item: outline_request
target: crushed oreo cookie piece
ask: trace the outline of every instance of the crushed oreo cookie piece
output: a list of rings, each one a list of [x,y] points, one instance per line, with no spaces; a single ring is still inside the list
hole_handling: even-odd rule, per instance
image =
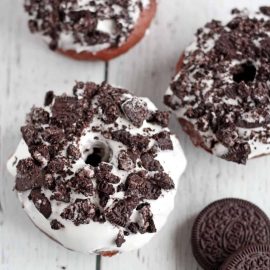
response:
[[[147,149],[149,142],[149,138],[145,136],[139,135],[141,134],[135,135],[130,135],[132,134],[125,130],[117,130],[119,131],[114,131],[112,134],[113,139],[119,141],[125,145],[131,148],[138,148],[139,151],[144,151],[142,150]]]
[[[36,146],[34,145],[29,147],[29,152],[30,152],[33,159],[43,166],[46,166],[49,160],[50,160],[50,156],[49,149],[46,145],[38,145]]]
[[[130,171],[135,168],[135,165],[132,159],[129,155],[127,151],[123,150],[121,151],[120,152],[118,156],[118,168],[125,171]]]
[[[67,149],[67,153],[68,157],[77,159],[80,158],[81,154],[79,149],[75,146],[71,144],[72,145],[69,145]]]
[[[63,180],[59,180],[55,182],[57,183],[56,184],[53,191],[53,195],[49,198],[52,200],[54,200],[63,202],[68,203],[70,202],[70,194],[71,190],[70,189]]]
[[[100,163],[99,167],[97,167],[95,171],[96,173],[95,175],[98,180],[101,181],[106,181],[113,184],[116,184],[120,182],[120,178],[117,176],[111,173],[112,167],[111,165],[105,163],[105,162],[101,162],[103,163]]]
[[[141,155],[141,159],[143,167],[147,170],[152,171],[162,171],[163,169],[163,168],[159,161],[154,159],[153,155],[150,155],[152,154],[146,152]]]
[[[156,232],[156,228],[154,222],[152,213],[150,209],[150,205],[149,204],[145,204],[143,207],[138,210],[139,214],[140,214],[141,218],[139,229],[140,233],[144,234],[145,233],[154,233]]]
[[[175,187],[174,183],[170,176],[166,173],[162,172],[157,172],[159,173],[155,173],[151,179],[157,186],[165,190],[167,190],[174,189]]]
[[[139,173],[132,173],[127,177],[126,184],[125,193],[128,195],[138,196],[136,197],[152,200],[156,200],[160,197],[161,193],[161,190],[158,185],[157,185],[149,180],[148,177]]]
[[[35,164],[33,159],[29,158],[27,159],[23,159],[18,162],[17,167],[17,171],[15,189],[20,192],[26,191],[35,188],[41,187],[43,186],[45,181],[44,174],[42,173],[40,167]]]
[[[173,150],[173,144],[170,137],[170,133],[166,131],[163,131],[159,133],[154,135],[153,137],[157,142],[157,143],[161,150]]]
[[[41,141],[38,135],[38,131],[36,129],[33,125],[29,125],[21,127],[21,130],[22,136],[24,140],[28,146],[32,145],[36,145],[40,143]]]
[[[233,161],[241,164],[245,164],[251,151],[250,145],[247,143],[240,143],[242,144],[237,144],[233,147],[230,148],[227,154],[223,155],[223,158],[229,161]]]
[[[37,209],[44,217],[48,219],[50,216],[52,212],[51,205],[50,201],[48,199],[41,191],[37,189],[33,189],[30,194],[29,196],[29,200],[32,200],[34,204]]]
[[[168,127],[169,121],[169,112],[165,111],[155,111],[155,112],[151,114],[149,118],[147,120],[148,122],[157,124],[163,127]]]
[[[115,243],[118,248],[122,246],[126,241],[122,232],[120,230],[115,241]]]
[[[55,230],[59,230],[65,227],[64,226],[64,225],[57,220],[55,219],[53,219],[50,223],[52,229]]]
[[[48,91],[46,94],[44,101],[44,106],[48,106],[52,104],[54,97],[54,92],[52,91]]]
[[[144,119],[145,121],[148,117],[149,113],[146,102],[139,98],[135,97],[134,97],[130,99],[129,99],[122,104],[122,109],[124,113],[129,120],[133,125],[137,127],[141,127],[143,125]]]
[[[83,167],[85,168],[79,170],[75,175],[67,184],[71,189],[77,193],[83,194],[83,195],[88,197],[93,195],[94,193],[94,188],[92,180],[94,176],[94,171],[91,169],[87,167]]]
[[[77,226],[81,224],[89,224],[91,220],[95,217],[96,206],[88,199],[76,199],[76,201],[64,209],[65,210],[61,213],[61,217],[64,219],[70,220]]]
[[[131,215],[133,211],[136,207],[138,203],[138,198],[134,196],[131,196],[124,199],[120,200],[119,200],[112,206],[105,211],[105,217],[113,224],[117,225],[121,227],[126,227],[126,226]]]

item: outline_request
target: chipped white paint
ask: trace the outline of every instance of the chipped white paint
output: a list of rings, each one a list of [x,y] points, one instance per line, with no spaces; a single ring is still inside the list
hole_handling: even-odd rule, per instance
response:
[[[19,128],[23,121],[26,113],[33,104],[42,104],[45,90],[57,89],[59,93],[69,89],[75,80],[92,80],[100,83],[104,78],[106,66],[102,63],[86,63],[76,62],[50,52],[41,41],[28,33],[20,1],[0,0],[0,153],[0,200],[3,211],[0,212],[0,270],[35,270],[58,270],[65,266],[67,270],[96,270],[96,260],[95,256],[80,255],[66,250],[49,239],[38,231],[32,224],[21,209],[18,201],[12,191],[13,185],[12,179],[8,174],[5,166],[7,158],[15,149],[20,137]],[[101,259],[101,270],[153,269],[188,270],[200,269],[192,256],[190,244],[190,228],[195,215],[208,203],[216,199],[229,196],[245,198],[255,202],[270,215],[269,193],[270,189],[270,157],[265,157],[250,161],[247,166],[240,166],[221,160],[193,147],[174,119],[170,127],[179,135],[189,162],[187,170],[180,183],[175,209],[166,226],[150,243],[139,251],[128,253],[109,259]],[[195,30],[208,20],[214,18],[225,18],[231,7],[258,6],[262,4],[269,4],[269,0],[219,0],[160,0],[158,14],[150,34],[132,51],[109,64],[108,77],[110,83],[123,86],[132,90],[138,95],[146,95],[162,108],[162,96],[174,72],[174,67],[181,52],[192,41]]]

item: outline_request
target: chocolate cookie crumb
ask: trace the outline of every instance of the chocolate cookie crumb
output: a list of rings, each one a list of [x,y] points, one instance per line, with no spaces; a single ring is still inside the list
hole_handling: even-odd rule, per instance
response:
[[[121,247],[126,241],[124,238],[124,236],[120,230],[115,241],[117,247]]]

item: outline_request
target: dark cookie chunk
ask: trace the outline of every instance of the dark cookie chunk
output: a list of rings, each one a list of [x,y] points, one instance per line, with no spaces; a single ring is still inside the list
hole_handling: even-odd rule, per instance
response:
[[[37,124],[39,125],[44,124],[48,124],[49,120],[49,113],[42,108],[38,108],[34,107],[33,109],[32,107],[31,113],[27,116],[29,117],[28,122],[30,122],[32,124]]]
[[[120,112],[119,113],[119,108],[118,106],[113,99],[113,98],[107,95],[101,95],[98,97],[98,101],[102,109],[103,114],[102,118],[105,123],[110,124],[115,122],[119,116]]]
[[[65,227],[64,226],[64,225],[57,220],[55,219],[53,219],[50,223],[52,229],[55,230],[59,230]]]
[[[53,200],[53,199],[57,201],[61,201],[67,203],[71,202],[70,201],[70,189],[62,179],[61,180],[57,180],[56,183],[53,193],[53,194],[50,199]]]
[[[87,83],[81,82],[77,82],[73,89],[73,92],[75,96],[80,97],[84,97],[88,100],[91,101],[93,97],[97,94],[98,90],[98,85],[92,82],[85,82]]]
[[[238,199],[224,199],[215,202],[206,207],[199,215],[196,219],[192,231],[192,243],[193,253],[199,264],[205,269],[218,269],[224,261],[227,258],[236,251],[243,247],[253,244],[267,244],[270,240],[270,222],[266,214],[256,206],[250,202]],[[242,268],[246,270],[250,268]]]
[[[128,195],[131,195],[146,199],[155,200],[157,200],[161,194],[161,190],[157,185],[152,183],[146,176],[141,175],[138,173],[132,173],[127,177],[126,184],[126,189],[125,193]]]
[[[31,146],[29,147],[29,151],[31,154],[32,158],[40,164],[44,166],[46,166],[49,160],[50,160],[50,156],[49,149],[46,145],[39,145],[35,146]]]
[[[263,6],[259,8],[261,9],[260,10],[264,15],[269,16],[270,16],[270,6]]]
[[[63,125],[64,126],[71,125],[71,124],[76,122],[82,115],[81,116],[81,111],[79,108],[77,100],[75,97],[65,96],[57,96],[54,100],[54,102],[52,108],[51,107],[53,117],[55,118],[58,123]]]
[[[85,167],[77,172],[73,178],[68,182],[68,186],[70,186],[76,193],[80,193],[88,197],[88,196],[92,196],[94,193],[94,188],[93,184],[92,179],[94,176],[94,171],[91,169],[87,167]]]
[[[148,233],[154,233],[156,232],[156,228],[154,222],[152,213],[150,209],[150,205],[149,204],[145,204],[141,207],[137,207],[139,208],[138,211],[141,217],[141,221],[138,223],[142,224],[139,226],[139,232],[143,234],[147,232]]]
[[[39,144],[41,141],[38,135],[38,132],[35,127],[31,125],[29,125],[21,127],[21,130],[22,136],[24,140],[28,146]]]
[[[48,91],[45,96],[44,102],[44,106],[48,106],[52,104],[54,97],[54,92],[52,91]]]
[[[237,141],[238,137],[238,134],[236,130],[236,126],[232,123],[228,125],[221,125],[218,129],[216,135],[219,141],[223,143],[222,144],[228,147],[233,147]]]
[[[99,203],[102,208],[105,208],[106,207],[109,200],[110,196],[100,191],[98,193],[99,199]]]
[[[56,158],[52,160],[48,163],[47,170],[47,171],[51,173],[55,173],[59,174],[59,173],[63,172],[68,165],[68,161],[64,158]]]
[[[17,170],[16,183],[15,187],[17,191],[21,192],[35,188],[37,188],[43,186],[44,182],[44,176],[42,172],[41,173],[41,168],[34,163],[33,159],[29,158],[28,159],[24,159],[19,161],[17,165]]]
[[[174,189],[175,187],[174,183],[170,176],[167,174],[163,172],[159,172],[155,174],[154,175],[151,179],[157,186],[165,190],[167,190]]]
[[[80,158],[81,154],[79,149],[75,146],[71,144],[72,145],[69,145],[67,149],[67,153],[68,157],[76,159]]]
[[[120,182],[120,178],[117,176],[111,173],[112,167],[111,165],[103,162],[101,163],[100,163],[99,167],[96,168],[95,173],[96,171],[95,177],[96,175],[97,180],[102,181],[106,181],[110,183],[116,184]]]
[[[139,135],[131,135],[128,131],[124,130],[120,130],[112,132],[112,137],[113,139],[118,141],[131,148],[138,148],[139,151],[142,151],[148,147],[149,142],[149,138],[145,136]]]
[[[129,171],[135,168],[135,165],[132,159],[129,155],[125,150],[121,150],[118,156],[118,168],[125,171]]]
[[[104,194],[108,195],[106,196],[113,195],[115,192],[115,190],[112,184],[107,183],[109,182],[103,181],[99,181],[97,185],[97,190],[103,193]]]
[[[126,227],[126,226],[133,211],[136,207],[139,201],[137,197],[132,196],[121,200],[116,201],[114,205],[109,208],[105,211],[105,216],[109,222],[110,221],[113,224],[117,225],[121,227]]]
[[[148,122],[157,124],[163,127],[168,127],[169,121],[169,112],[165,111],[155,111],[157,112],[152,113],[149,119],[147,119]]]
[[[140,228],[138,224],[139,223],[132,222],[128,225],[128,229],[131,233],[135,234],[138,233]]]
[[[88,10],[79,10],[77,11],[70,11],[69,14],[68,14],[72,22],[73,27],[78,31],[84,33],[85,31],[85,33],[94,31],[97,25],[97,18],[95,17],[95,13],[92,12]]]
[[[163,131],[159,133],[154,135],[153,138],[157,141],[158,145],[159,146],[161,150],[173,150],[173,144],[170,137],[170,133],[166,131]]]
[[[143,167],[147,170],[152,171],[163,171],[163,168],[159,161],[154,159],[153,155],[152,155],[149,153],[144,153],[141,155],[141,159]]]
[[[49,174],[45,174],[44,181],[44,187],[48,189],[53,190],[55,187],[55,180],[53,176],[54,175],[47,173]]]
[[[147,108],[147,104],[143,100],[136,97],[132,97],[132,98],[126,101],[122,104],[122,109],[124,113],[129,120],[133,125],[137,127],[141,127],[143,124],[144,120],[145,120],[148,118],[149,112]]]
[[[70,220],[77,226],[81,224],[89,224],[91,220],[95,217],[96,207],[89,199],[77,199],[74,203],[70,204],[68,207],[67,206],[61,214],[61,217],[64,219]]]
[[[247,143],[240,143],[242,144],[237,144],[233,147],[229,148],[228,153],[223,156],[223,158],[229,161],[233,161],[242,164],[246,164],[246,162],[251,151],[250,145]]]
[[[228,258],[225,263],[221,266],[220,270],[256,270],[254,269],[263,270],[269,270],[270,268],[270,245],[254,245],[252,246],[246,247],[237,252]]]
[[[124,236],[120,230],[115,241],[115,243],[117,247],[121,247],[126,241],[124,238]]]
[[[65,140],[65,136],[64,132],[61,128],[55,127],[51,126],[53,127],[49,127],[44,130],[41,135],[44,141],[45,141],[51,144],[58,144],[64,141]]]
[[[29,200],[32,200],[34,204],[37,209],[44,217],[48,219],[50,216],[52,212],[51,205],[50,201],[48,199],[41,191],[37,189],[33,189],[30,194],[29,196]]]

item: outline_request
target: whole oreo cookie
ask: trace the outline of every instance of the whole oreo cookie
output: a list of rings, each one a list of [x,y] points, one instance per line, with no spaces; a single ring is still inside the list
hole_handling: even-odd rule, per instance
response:
[[[197,261],[203,268],[208,270],[213,269],[218,269],[227,258],[232,254],[243,247],[256,244],[259,245],[264,245],[270,242],[270,221],[263,211],[253,204],[245,200],[229,198],[217,201],[211,204],[204,209],[195,220],[192,231],[192,245],[193,253]]]
[[[269,270],[270,268],[270,246],[268,245],[256,245],[254,246],[250,246],[243,249],[236,253],[230,257],[229,258],[220,269],[221,270],[258,270]]]

